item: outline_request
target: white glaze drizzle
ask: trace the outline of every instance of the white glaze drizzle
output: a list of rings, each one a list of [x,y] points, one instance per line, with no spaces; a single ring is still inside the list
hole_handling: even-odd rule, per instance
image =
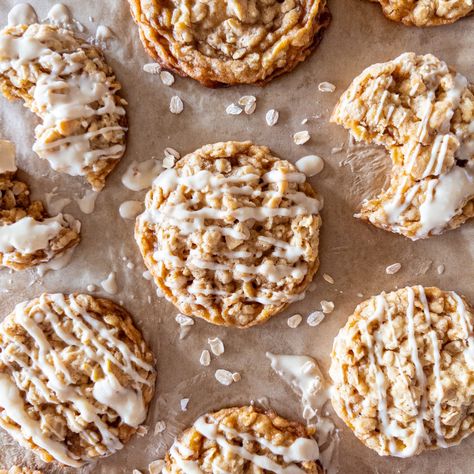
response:
[[[25,24],[26,25],[32,24],[38,22],[38,18],[36,13],[34,9],[30,4],[26,3],[21,3],[16,5],[12,8],[8,14],[8,26],[13,26]]]
[[[61,309],[61,319],[69,318],[73,326],[81,335],[79,340],[74,334],[66,332],[60,326],[58,315],[51,308],[43,294],[39,299],[38,306],[44,316],[41,320],[43,324],[47,323],[57,338],[65,342],[66,347],[71,346],[80,348],[88,358],[100,365],[105,376],[94,383],[92,394],[99,403],[115,411],[121,418],[123,423],[136,427],[146,418],[146,411],[140,391],[137,387],[141,384],[149,385],[149,382],[140,375],[135,367],[139,367],[149,372],[154,370],[151,366],[138,358],[123,341],[118,340],[113,329],[109,329],[105,324],[91,316],[78,302],[73,294],[69,296],[69,305],[62,294],[47,295],[52,300],[55,307]],[[25,316],[25,308],[28,303],[20,303],[14,311],[15,322],[24,328],[39,350],[36,355],[6,333],[1,333],[9,343],[17,345],[21,352],[29,356],[29,361],[14,357],[14,362],[20,366],[24,378],[28,379],[49,402],[49,391],[53,391],[58,400],[63,403],[70,403],[85,421],[94,425],[102,436],[102,441],[112,453],[121,448],[122,444],[101,419],[102,409],[93,405],[73,382],[73,377],[62,363],[58,354],[51,346],[45,333],[34,318]],[[0,405],[10,417],[20,425],[22,434],[17,433],[17,438],[30,438],[34,432],[33,439],[37,445],[45,448],[53,457],[67,465],[79,467],[82,463],[72,457],[65,446],[54,442],[39,429],[39,424],[18,407],[22,396],[6,397],[6,390],[0,390]],[[93,439],[87,429],[74,422],[75,413],[61,404],[70,427],[86,439]],[[132,382],[128,387],[121,386],[107,364],[112,364],[128,375]],[[13,353],[4,351],[0,353],[0,360],[8,366]],[[13,394],[17,390],[12,381],[0,378],[0,385],[4,384]],[[121,360],[114,356],[110,349],[119,350]],[[37,375],[38,371],[45,378],[46,383]]]

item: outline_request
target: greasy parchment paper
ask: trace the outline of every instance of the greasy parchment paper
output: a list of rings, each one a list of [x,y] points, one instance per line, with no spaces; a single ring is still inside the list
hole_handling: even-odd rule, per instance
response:
[[[362,147],[348,151],[347,132],[327,121],[337,98],[360,71],[372,63],[391,59],[404,51],[433,52],[474,81],[474,16],[450,26],[428,29],[407,28],[383,18],[379,5],[357,0],[328,0],[334,18],[318,50],[294,71],[262,88],[249,87],[209,90],[190,80],[178,79],[172,88],[162,85],[158,77],[142,72],[142,66],[150,61],[140,43],[125,0],[65,0],[76,19],[86,26],[88,35],[93,35],[99,23],[109,26],[116,35],[105,52],[123,86],[123,93],[129,102],[129,128],[128,151],[97,200],[94,214],[82,215],[74,202],[65,209],[83,222],[82,240],[67,268],[38,277],[34,271],[13,274],[6,270],[0,271],[0,320],[18,303],[44,292],[86,291],[87,284],[98,284],[112,271],[116,271],[120,291],[112,297],[101,290],[96,293],[123,303],[144,333],[157,358],[158,379],[156,396],[145,424],[150,427],[147,436],[136,436],[122,451],[80,471],[99,473],[131,473],[135,467],[145,472],[149,462],[163,456],[174,435],[204,412],[267,397],[272,407],[289,418],[302,419],[299,399],[271,369],[264,352],[313,355],[326,372],[333,338],[361,298],[357,294],[370,295],[410,284],[432,285],[461,292],[474,302],[474,223],[465,224],[461,229],[425,241],[413,242],[366,225],[351,216],[362,199],[384,180],[385,159],[379,151]],[[320,253],[322,265],[315,279],[316,289],[285,312],[261,326],[246,330],[222,329],[197,320],[186,339],[180,341],[178,327],[174,319],[177,311],[163,299],[156,297],[154,285],[142,277],[144,267],[133,239],[133,222],[121,219],[117,209],[124,200],[142,199],[144,193],[135,193],[123,187],[120,178],[132,161],[163,156],[164,147],[172,146],[184,154],[210,142],[247,139],[270,146],[277,155],[292,161],[314,152],[325,158],[325,171],[310,181],[325,198]],[[335,416],[341,430],[340,472],[344,474],[375,473],[474,473],[474,435],[459,446],[429,453],[410,459],[383,458],[363,446]],[[0,98],[0,136],[16,142],[19,164],[38,199],[57,186],[60,197],[82,195],[87,188],[82,180],[57,174],[31,152],[35,119],[19,102],[12,104]],[[35,456],[28,455],[3,431],[0,435],[0,468],[22,461],[50,472],[71,472],[59,467],[42,465]],[[335,311],[317,327],[287,328],[287,317],[298,312],[305,315],[318,308],[322,299],[335,301]],[[217,335],[225,342],[226,351],[206,368],[199,365],[199,356],[208,339]],[[258,106],[254,115],[227,116],[225,107],[247,93],[257,96]],[[218,367],[240,372],[243,380],[226,388],[213,379]],[[182,115],[172,115],[168,109],[171,96],[179,95],[186,105]],[[265,124],[265,112],[272,107],[280,111],[279,125],[271,128]],[[312,138],[305,146],[294,145],[292,133],[308,129]],[[40,18],[45,18],[53,0],[31,1]],[[0,16],[2,25],[15,0],[0,0]],[[320,93],[316,85],[325,80],[337,85],[336,93]],[[393,276],[385,274],[386,265],[400,261],[403,269]],[[164,434],[152,434],[157,420],[165,420],[168,428]],[[180,399],[190,398],[187,412],[180,411]],[[321,277],[325,272],[336,280],[333,286]],[[317,114],[321,116],[301,126],[301,120]],[[331,149],[345,144],[343,152],[331,154]],[[445,273],[439,276],[436,267],[445,264]],[[127,260],[136,264],[132,270],[126,267]]]

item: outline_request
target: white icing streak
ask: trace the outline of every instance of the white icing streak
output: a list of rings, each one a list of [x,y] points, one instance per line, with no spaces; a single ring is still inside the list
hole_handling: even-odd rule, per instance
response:
[[[123,341],[117,339],[114,330],[95,318],[79,303],[74,295],[69,295],[69,303],[62,294],[41,295],[37,304],[38,308],[37,314],[42,313],[41,324],[48,327],[46,333],[35,318],[27,315],[25,311],[28,303],[17,304],[14,314],[14,321],[23,327],[33,341],[35,350],[29,350],[20,342],[2,331],[6,343],[13,345],[30,360],[14,357],[12,350],[0,352],[0,359],[7,367],[13,362],[19,366],[23,378],[33,384],[46,400],[53,402],[48,394],[52,391],[61,404],[61,409],[69,423],[73,423],[77,412],[87,422],[94,425],[101,435],[102,441],[112,453],[121,448],[122,444],[118,438],[102,420],[103,408],[95,406],[80,386],[75,385],[73,376],[61,361],[61,353],[50,345],[51,336],[64,342],[66,349],[76,347],[84,353],[86,357],[99,365],[103,371],[104,377],[93,383],[92,394],[99,404],[115,411],[121,418],[123,423],[136,427],[145,420],[146,412],[139,387],[143,384],[149,385],[148,381],[142,377],[135,367],[139,367],[149,372],[154,371],[152,367],[138,358]],[[19,404],[22,399],[12,381],[5,382],[7,375],[2,375],[0,380],[5,389],[0,390],[0,404],[5,410],[7,415],[20,425],[23,437],[27,439],[32,438],[37,445],[44,448],[57,460],[67,465],[78,467],[80,463],[67,452],[66,447],[54,442],[36,425],[36,421],[19,408]],[[126,387],[121,386],[111,369],[110,365],[123,372],[131,379],[131,383]],[[74,424],[69,427],[81,435],[88,443],[91,439],[91,432],[86,428]],[[65,319],[70,319],[72,326],[80,336],[64,331]],[[112,351],[119,351],[119,357],[115,356]],[[51,298],[54,308],[48,302],[47,298]],[[56,307],[61,313],[60,320]]]
[[[13,26],[25,24],[26,25],[32,24],[38,22],[38,18],[36,13],[34,9],[30,4],[26,3],[21,3],[16,5],[12,8],[8,14],[8,26]]]

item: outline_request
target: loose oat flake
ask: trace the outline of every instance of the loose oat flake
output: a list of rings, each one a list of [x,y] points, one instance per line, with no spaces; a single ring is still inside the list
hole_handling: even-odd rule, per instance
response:
[[[164,152],[165,156],[172,156],[177,160],[179,160],[181,157],[180,153],[175,149],[170,147],[168,147],[164,149]]]
[[[331,284],[334,284],[335,281],[334,280],[331,276],[327,274],[323,274],[323,279],[327,282]]]
[[[156,460],[151,463],[148,468],[149,470],[149,474],[161,474],[161,473],[165,466],[165,461],[163,460]]]
[[[293,329],[298,327],[302,321],[302,317],[300,314],[296,314],[288,318],[287,323],[289,327]]]
[[[274,109],[271,109],[267,111],[266,116],[266,122],[268,126],[272,126],[276,125],[279,119],[279,113],[278,111]]]
[[[179,313],[179,314],[176,315],[175,320],[180,326],[190,326],[194,325],[194,320],[190,317]]]
[[[321,92],[327,92],[331,93],[335,91],[336,87],[335,85],[329,82],[321,82],[318,86],[318,90]]]
[[[169,72],[167,71],[161,71],[160,74],[160,78],[163,84],[167,86],[170,86],[174,84],[175,80],[174,76]]]
[[[437,268],[437,273],[441,275],[442,274],[443,274],[445,270],[445,266],[441,264]]]
[[[335,306],[334,303],[330,301],[322,300],[320,304],[321,304],[322,309],[323,313],[327,314],[331,313],[334,309]]]
[[[235,372],[232,374],[232,378],[234,382],[238,382],[241,380],[241,376],[240,373],[236,372]]]
[[[322,322],[325,317],[325,314],[321,311],[315,311],[308,315],[307,320],[307,324],[312,327],[314,327],[318,325]]]
[[[226,107],[226,113],[229,115],[238,115],[242,113],[243,109],[238,105],[234,103],[231,104]]]
[[[166,423],[163,421],[161,420],[157,422],[154,429],[154,434],[156,435],[161,433],[165,431],[166,429]]]
[[[160,64],[156,63],[147,63],[149,64],[145,64],[143,67],[144,72],[151,74],[158,74],[161,72],[161,68]]]
[[[175,114],[179,114],[183,111],[184,107],[184,106],[183,102],[179,96],[174,96],[171,98],[170,105],[170,109],[171,113]]]
[[[397,273],[401,268],[401,264],[399,263],[395,263],[386,267],[386,273],[390,275]]]
[[[225,350],[224,345],[221,339],[217,337],[215,338],[210,338],[208,339],[208,343],[210,346],[211,350],[214,355],[219,356],[223,354]]]
[[[223,369],[217,369],[215,373],[215,377],[218,382],[223,385],[227,386],[231,385],[234,381],[233,377],[233,373],[227,370]]]
[[[187,411],[187,408],[190,400],[189,398],[185,398],[180,400],[180,407],[183,412]]]
[[[199,360],[201,365],[204,366],[209,366],[211,361],[211,359],[210,354],[208,350],[203,350],[202,352]]]
[[[305,131],[296,132],[293,136],[294,143],[297,145],[302,145],[309,141],[311,137],[310,136],[309,132],[305,130]]]
[[[239,99],[238,103],[239,105],[244,107],[244,112],[248,115],[252,114],[256,109],[256,97],[254,96],[248,95],[250,96],[244,96]]]

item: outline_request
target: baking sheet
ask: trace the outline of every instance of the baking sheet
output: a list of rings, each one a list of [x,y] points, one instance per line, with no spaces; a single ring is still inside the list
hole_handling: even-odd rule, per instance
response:
[[[93,35],[99,23],[110,27],[117,36],[104,51],[123,86],[123,93],[128,101],[129,130],[128,151],[98,198],[94,214],[84,216],[74,203],[65,209],[83,222],[82,241],[67,268],[38,277],[35,271],[13,274],[6,270],[0,271],[0,319],[9,313],[17,302],[48,292],[86,291],[87,284],[99,285],[111,271],[116,271],[119,291],[114,297],[100,290],[96,293],[121,302],[133,315],[157,357],[158,385],[147,421],[148,435],[135,437],[122,451],[79,472],[130,474],[134,468],[144,471],[150,462],[162,456],[178,431],[191,424],[201,413],[266,397],[273,408],[287,417],[301,419],[300,400],[272,370],[264,352],[311,355],[327,371],[332,340],[363,295],[367,296],[411,284],[433,285],[461,292],[474,302],[473,223],[439,237],[415,243],[364,224],[351,216],[362,199],[384,180],[385,159],[381,150],[349,147],[346,131],[327,122],[338,96],[361,70],[372,63],[391,59],[403,52],[434,53],[474,81],[474,18],[468,18],[453,25],[430,29],[408,28],[385,19],[377,4],[356,0],[329,0],[333,20],[318,50],[296,70],[263,88],[249,87],[209,90],[190,80],[178,78],[172,87],[165,87],[157,77],[143,72],[141,67],[150,61],[142,48],[125,0],[70,0],[64,2],[87,29],[86,35]],[[198,320],[184,340],[179,340],[179,329],[174,319],[177,311],[163,299],[156,297],[154,285],[141,276],[145,269],[133,239],[133,222],[122,220],[117,209],[123,201],[142,198],[145,192],[135,193],[123,187],[120,178],[133,160],[144,161],[154,156],[162,158],[164,148],[170,146],[185,154],[204,144],[233,139],[268,145],[279,156],[293,161],[312,152],[324,157],[327,165],[321,174],[310,180],[325,198],[320,253],[322,265],[315,279],[316,287],[308,296],[262,326],[243,331],[219,328]],[[457,447],[428,453],[411,459],[382,458],[364,446],[334,417],[341,429],[340,470],[342,474],[451,473],[474,472],[474,435]],[[57,186],[60,197],[82,195],[87,188],[79,178],[63,176],[51,171],[48,164],[37,159],[31,150],[35,119],[19,102],[11,104],[0,100],[0,135],[17,143],[18,162],[37,199]],[[23,461],[49,472],[70,472],[56,467],[45,467],[2,432],[0,436],[0,467]],[[310,314],[323,299],[335,301],[335,311],[314,329],[302,323],[298,329],[288,329],[287,317],[296,313]],[[225,342],[226,352],[207,367],[200,366],[199,357],[209,337],[219,336]],[[250,93],[257,97],[257,110],[253,115],[227,116],[225,106]],[[226,388],[213,379],[218,367],[240,372],[243,380]],[[168,111],[171,96],[179,95],[185,103],[184,113],[175,116]],[[302,147],[293,144],[292,133],[308,129],[312,139]],[[40,18],[45,18],[54,1],[31,1]],[[264,113],[272,107],[281,113],[276,127],[267,127]],[[0,0],[0,17],[5,24],[7,14],[16,1]],[[335,93],[320,93],[316,85],[327,80],[338,86]],[[396,275],[385,274],[386,265],[400,261],[402,268]],[[159,436],[152,433],[158,420],[167,422],[167,430]],[[180,399],[190,398],[186,413],[180,410]],[[336,281],[332,286],[321,277],[326,272]],[[445,265],[445,274],[438,275],[436,266]],[[332,148],[344,145],[342,153],[331,153]],[[304,118],[311,118],[305,126],[300,123]],[[135,264],[133,269],[127,268],[127,261]]]

